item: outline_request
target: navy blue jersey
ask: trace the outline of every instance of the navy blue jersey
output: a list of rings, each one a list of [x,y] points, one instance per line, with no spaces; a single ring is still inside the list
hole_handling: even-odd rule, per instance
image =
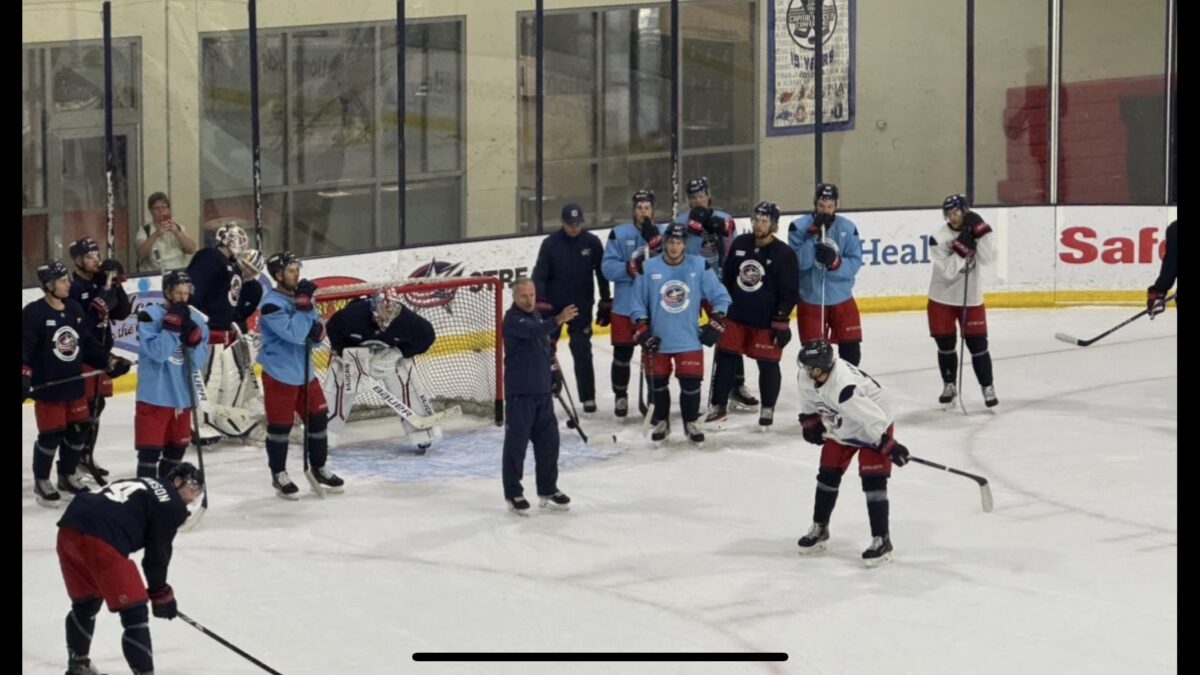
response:
[[[556,313],[566,306],[573,304],[583,313],[594,304],[596,286],[599,285],[600,300],[610,299],[609,283],[601,271],[604,249],[598,237],[590,232],[585,231],[574,237],[569,236],[563,228],[543,239],[532,275],[537,291],[537,298],[549,301]]]
[[[86,492],[76,495],[70,502],[58,524],[101,539],[126,556],[145,548],[142,564],[148,589],[159,589],[167,583],[167,570],[171,559],[173,540],[178,529],[188,517],[186,505],[174,485],[149,478],[115,480],[97,493]]]
[[[1166,248],[1160,269],[1160,273],[1152,287],[1157,291],[1165,294],[1177,282],[1178,274],[1178,233],[1177,220],[1171,222],[1166,229],[1165,238],[1165,244]]]
[[[722,281],[731,296],[732,301],[727,317],[742,324],[760,328],[769,327],[773,317],[778,315],[789,316],[798,296],[798,271],[796,253],[785,243],[773,237],[767,247],[757,247],[753,233],[739,235],[733,240],[722,271]]]
[[[373,319],[370,299],[363,298],[354,301],[332,315],[326,325],[326,332],[332,348],[340,356],[345,348],[361,346],[364,342],[377,341],[400,350],[404,357],[409,358],[426,352],[436,338],[435,330],[430,322],[406,307],[402,307],[400,314],[382,331]]]
[[[108,274],[102,272],[96,273],[89,281],[76,272],[72,276],[69,297],[79,303],[84,312],[83,328],[102,344],[106,350],[111,350],[113,343],[113,335],[110,327],[111,322],[124,320],[131,314],[132,306],[127,294],[119,283],[114,283],[110,288],[106,288]],[[96,298],[100,298],[107,307],[108,311],[107,317],[102,321],[99,310],[93,305]]]
[[[55,309],[43,298],[27,304],[22,311],[22,365],[30,369],[33,386],[56,380],[80,375],[84,364],[100,369],[107,369],[108,351],[84,329],[84,312],[77,302],[69,298],[63,300],[63,310]],[[41,401],[70,401],[83,397],[85,393],[85,384],[83,380],[74,381],[32,392],[31,397]]]
[[[196,252],[187,268],[193,283],[193,292],[188,302],[208,317],[210,329],[214,331],[228,331],[237,317],[243,282],[239,267],[234,259],[224,254],[216,247],[205,247]]]
[[[505,396],[537,394],[549,394],[551,390],[551,351],[549,339],[561,327],[553,318],[545,319],[536,309],[526,313],[514,304],[506,312],[503,323],[504,355],[505,360],[504,377]]]
[[[263,284],[257,279],[243,280],[234,317],[235,322],[242,323],[257,310],[264,292]]]

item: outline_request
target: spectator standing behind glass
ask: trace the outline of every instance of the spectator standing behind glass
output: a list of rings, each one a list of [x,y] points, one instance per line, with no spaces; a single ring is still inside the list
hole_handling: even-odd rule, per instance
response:
[[[163,272],[169,270],[186,268],[190,261],[191,256],[197,249],[197,245],[172,218],[170,199],[162,192],[156,192],[148,198],[148,206],[152,219],[136,232],[137,260],[137,268],[139,272]]]

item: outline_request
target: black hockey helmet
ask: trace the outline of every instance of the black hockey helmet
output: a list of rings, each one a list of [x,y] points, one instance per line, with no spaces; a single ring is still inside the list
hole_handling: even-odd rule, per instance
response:
[[[831,199],[835,201],[839,200],[839,194],[837,186],[835,184],[823,182],[817,185],[815,190],[814,203],[822,199]]]
[[[73,259],[82,257],[93,251],[99,252],[99,247],[96,241],[90,237],[83,237],[74,241],[69,248],[69,256]]]
[[[755,208],[752,215],[761,215],[769,217],[772,221],[777,223],[780,218],[780,209],[775,203],[767,201],[761,201]]]
[[[194,483],[197,489],[203,489],[204,485],[204,476],[202,471],[192,464],[188,462],[182,462],[174,467],[167,473],[166,480],[173,483],[175,478],[181,478],[186,482]]]
[[[945,198],[943,202],[942,209],[944,215],[952,210],[957,209],[964,213],[970,208],[966,196],[958,193]]]
[[[655,196],[653,191],[648,189],[641,189],[633,193],[632,202],[635,207],[640,202],[648,202],[653,206],[655,202]]]
[[[43,263],[36,268],[36,274],[39,282],[44,291],[51,283],[62,277],[68,276],[69,272],[64,264],[56,260]]]
[[[828,341],[819,338],[803,343],[797,357],[798,364],[805,369],[819,368],[824,372],[830,372],[834,362],[834,355],[832,346]]]
[[[186,284],[189,288],[189,295],[193,286],[192,279],[185,269],[179,269],[177,270],[170,270],[164,273],[162,279],[162,291],[164,298],[177,286]]]
[[[300,265],[302,264],[299,258],[291,252],[286,250],[278,252],[269,257],[266,263],[268,274],[273,280],[277,280],[277,275],[281,274],[286,268],[292,264]]]
[[[674,222],[669,224],[664,234],[664,241],[675,238],[686,240],[688,233],[687,225],[683,223]]]
[[[703,176],[692,180],[687,184],[686,192],[689,197],[700,192],[703,192],[711,194],[707,178]]]

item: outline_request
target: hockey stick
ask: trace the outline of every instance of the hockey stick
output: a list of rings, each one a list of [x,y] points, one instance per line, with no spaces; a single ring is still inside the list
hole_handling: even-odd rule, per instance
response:
[[[273,669],[199,623],[182,612],[177,612],[177,616],[187,623],[203,633],[223,645],[267,672],[276,675],[282,675],[280,672]]]
[[[964,269],[964,294],[961,325],[960,326],[960,340],[959,361],[957,391],[960,407],[964,415],[968,414],[965,405],[962,393],[963,389],[962,385],[963,379],[965,353],[966,351],[965,343],[967,323],[969,279],[974,268],[974,259],[968,260]]]
[[[643,388],[647,380],[648,375],[645,371],[645,349],[639,346],[638,348],[639,356],[639,371],[638,378],[639,382],[638,395],[638,403],[639,413],[646,417],[648,410],[648,406],[644,397],[644,393]]]
[[[304,430],[302,449],[304,473],[311,487],[320,499],[326,499],[326,494],[324,488],[317,480],[309,464],[310,440],[309,420],[311,415],[310,401],[311,350],[313,342],[307,335],[304,344],[304,361],[303,404],[304,414],[303,418]]]
[[[30,388],[30,393],[55,386],[106,374],[106,370],[94,370],[78,375],[59,379],[35,385]]]
[[[455,405],[436,413],[426,416],[419,415],[413,410],[399,400],[379,384],[372,384],[372,391],[380,397],[388,407],[408,423],[419,430],[427,430],[445,420],[460,416],[462,411],[460,406]]]
[[[195,387],[189,387],[189,397],[191,405],[192,428],[191,433],[192,442],[196,448],[200,473],[204,474],[203,452],[199,437],[199,413],[197,403],[197,393]],[[204,494],[199,509],[190,515],[185,522],[179,529],[188,531],[195,527],[206,512],[208,507],[208,486],[207,475],[205,474]],[[194,376],[198,373],[192,368],[191,350],[185,346],[180,345],[183,354],[184,368]]]
[[[914,462],[937,469],[941,469],[950,473],[966,477],[971,479],[979,485],[981,494],[982,508],[984,512],[991,512],[993,509],[993,496],[986,478],[914,456],[910,454],[909,459]]]
[[[1061,341],[1078,346],[1085,347],[1094,343],[1145,315],[1150,313],[1150,309],[1145,309],[1140,312],[1119,323],[1111,328],[1090,339],[1085,340],[1076,338],[1061,332],[1055,334],[1055,338]],[[1164,306],[1176,298],[1176,294],[1172,294],[1163,301]]]
[[[578,415],[574,408],[573,402],[569,409],[560,392],[554,394],[567,418],[567,427],[573,429],[578,433],[585,445],[594,446],[610,445],[615,444],[617,440],[615,434],[605,434],[594,439],[596,440],[591,440],[582,429],[579,420]]]

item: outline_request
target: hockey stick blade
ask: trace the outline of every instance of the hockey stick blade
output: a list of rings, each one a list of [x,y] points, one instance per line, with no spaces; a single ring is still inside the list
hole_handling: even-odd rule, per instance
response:
[[[198,524],[203,517],[207,510],[204,506],[200,506],[197,510],[189,514],[188,518],[185,521],[178,529],[180,531],[187,532],[193,530]]]
[[[382,398],[386,405],[407,422],[417,429],[425,430],[433,427],[445,420],[460,416],[462,412],[461,407],[457,405],[427,416],[421,416],[404,404],[378,384],[372,385],[372,391]]]
[[[987,479],[981,476],[950,467],[915,456],[910,455],[909,459],[916,463],[945,471],[954,474],[969,478],[979,485],[981,493],[982,508],[984,512],[991,512],[993,508],[993,499],[989,484]]]
[[[1143,309],[1143,310],[1119,323],[1111,328],[1090,339],[1078,339],[1064,333],[1056,333],[1055,338],[1067,343],[1083,347],[1091,345],[1118,330],[1144,316],[1150,314],[1150,309]],[[1163,302],[1164,306],[1176,299],[1176,294],[1172,294],[1165,298]]]
[[[311,468],[304,472],[307,479],[311,487],[318,497],[323,500],[327,498],[326,492],[324,488],[317,480]]]

